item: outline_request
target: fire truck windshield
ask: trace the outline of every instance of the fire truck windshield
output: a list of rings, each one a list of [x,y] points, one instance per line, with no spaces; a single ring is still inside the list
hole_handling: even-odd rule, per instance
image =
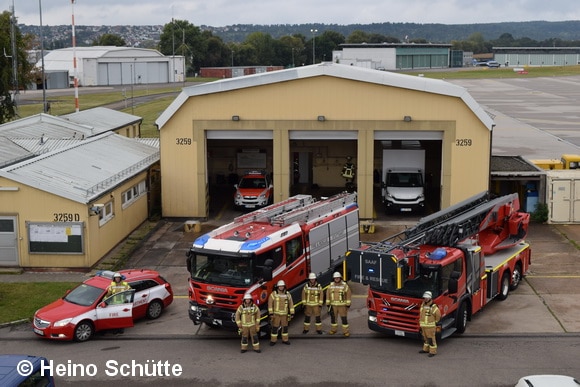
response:
[[[433,297],[437,297],[440,293],[440,267],[429,267],[421,265],[419,275],[415,278],[405,280],[402,288],[394,291],[398,294],[421,298],[425,291],[432,291]]]
[[[252,267],[252,260],[248,258],[232,257],[227,256],[211,255],[193,254],[191,258],[191,278],[194,280],[209,283],[236,286],[249,286],[255,282]]]

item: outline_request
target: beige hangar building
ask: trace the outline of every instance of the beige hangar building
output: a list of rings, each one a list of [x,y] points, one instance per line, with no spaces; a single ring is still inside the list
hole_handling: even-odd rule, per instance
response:
[[[159,130],[162,185],[162,209],[164,217],[207,218],[211,199],[210,187],[224,181],[223,176],[240,175],[251,169],[263,169],[272,176],[275,202],[288,198],[302,185],[309,188],[346,187],[340,171],[349,157],[356,166],[355,180],[361,219],[372,219],[380,208],[376,208],[379,182],[376,175],[382,167],[383,148],[396,148],[410,141],[425,149],[426,201],[431,212],[445,208],[478,193],[489,189],[491,144],[493,121],[464,88],[442,81],[326,62],[320,64],[218,81],[184,88],[181,93],[156,121]]]

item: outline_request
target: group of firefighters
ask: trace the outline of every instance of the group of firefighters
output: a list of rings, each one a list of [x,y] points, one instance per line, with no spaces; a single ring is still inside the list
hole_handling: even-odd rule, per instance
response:
[[[270,320],[270,346],[274,346],[277,342],[279,334],[283,344],[290,345],[288,330],[288,326],[295,313],[294,303],[291,294],[287,291],[285,282],[280,279],[268,299],[268,312]],[[332,335],[338,332],[338,320],[340,316],[343,335],[346,337],[350,336],[347,311],[351,304],[351,290],[338,271],[333,276],[333,281],[326,290],[326,302],[331,318],[331,328],[328,333]],[[236,312],[235,318],[241,337],[241,353],[247,352],[250,340],[254,351],[261,353],[259,339],[260,319],[261,315],[260,309],[254,302],[251,294],[246,294]],[[304,286],[302,290],[302,300],[304,304],[304,334],[308,333],[312,322],[312,317],[314,317],[316,332],[322,334],[322,327],[321,314],[324,301],[324,292],[322,287],[317,281],[316,273],[310,273],[308,282]]]
[[[302,299],[304,310],[303,334],[307,334],[310,329],[313,317],[317,334],[323,334],[321,316],[324,298],[331,318],[331,326],[328,334],[333,335],[338,332],[338,317],[341,322],[342,333],[346,337],[350,336],[347,314],[351,304],[351,290],[338,271],[333,276],[333,280],[327,288],[325,299],[322,286],[318,283],[316,273],[310,273],[308,282],[304,286],[302,290]],[[268,299],[268,312],[270,320],[270,346],[275,346],[280,334],[283,344],[290,345],[288,329],[290,320],[294,317],[295,311],[292,295],[287,291],[285,282],[280,279]],[[259,331],[261,314],[259,306],[255,304],[252,295],[248,293],[244,295],[242,303],[238,308],[235,315],[235,319],[241,339],[241,353],[247,352],[250,342],[254,351],[260,353]],[[424,293],[420,311],[420,325],[423,338],[423,347],[419,353],[428,353],[430,357],[435,356],[437,352],[436,333],[436,325],[441,317],[438,307],[433,303],[431,291]]]

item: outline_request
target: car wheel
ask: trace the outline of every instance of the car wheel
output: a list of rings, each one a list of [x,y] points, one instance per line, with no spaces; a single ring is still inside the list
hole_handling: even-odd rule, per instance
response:
[[[146,314],[147,318],[151,319],[155,319],[159,317],[162,313],[163,309],[163,305],[160,300],[155,300],[150,303],[149,303]]]
[[[517,263],[512,274],[511,279],[510,291],[513,291],[517,289],[522,279],[522,272],[521,263]]]
[[[508,271],[505,271],[503,275],[501,280],[500,287],[500,291],[497,297],[500,301],[502,301],[508,298],[510,287],[510,276]]]
[[[74,340],[78,342],[84,342],[88,340],[92,337],[94,332],[94,328],[92,323],[88,321],[82,321],[75,327],[74,334]]]

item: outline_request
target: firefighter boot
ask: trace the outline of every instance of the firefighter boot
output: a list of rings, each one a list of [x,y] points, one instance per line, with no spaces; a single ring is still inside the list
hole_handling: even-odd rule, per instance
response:
[[[337,324],[335,323],[333,324],[331,324],[331,328],[329,332],[328,331],[329,335],[334,335],[337,331]]]

